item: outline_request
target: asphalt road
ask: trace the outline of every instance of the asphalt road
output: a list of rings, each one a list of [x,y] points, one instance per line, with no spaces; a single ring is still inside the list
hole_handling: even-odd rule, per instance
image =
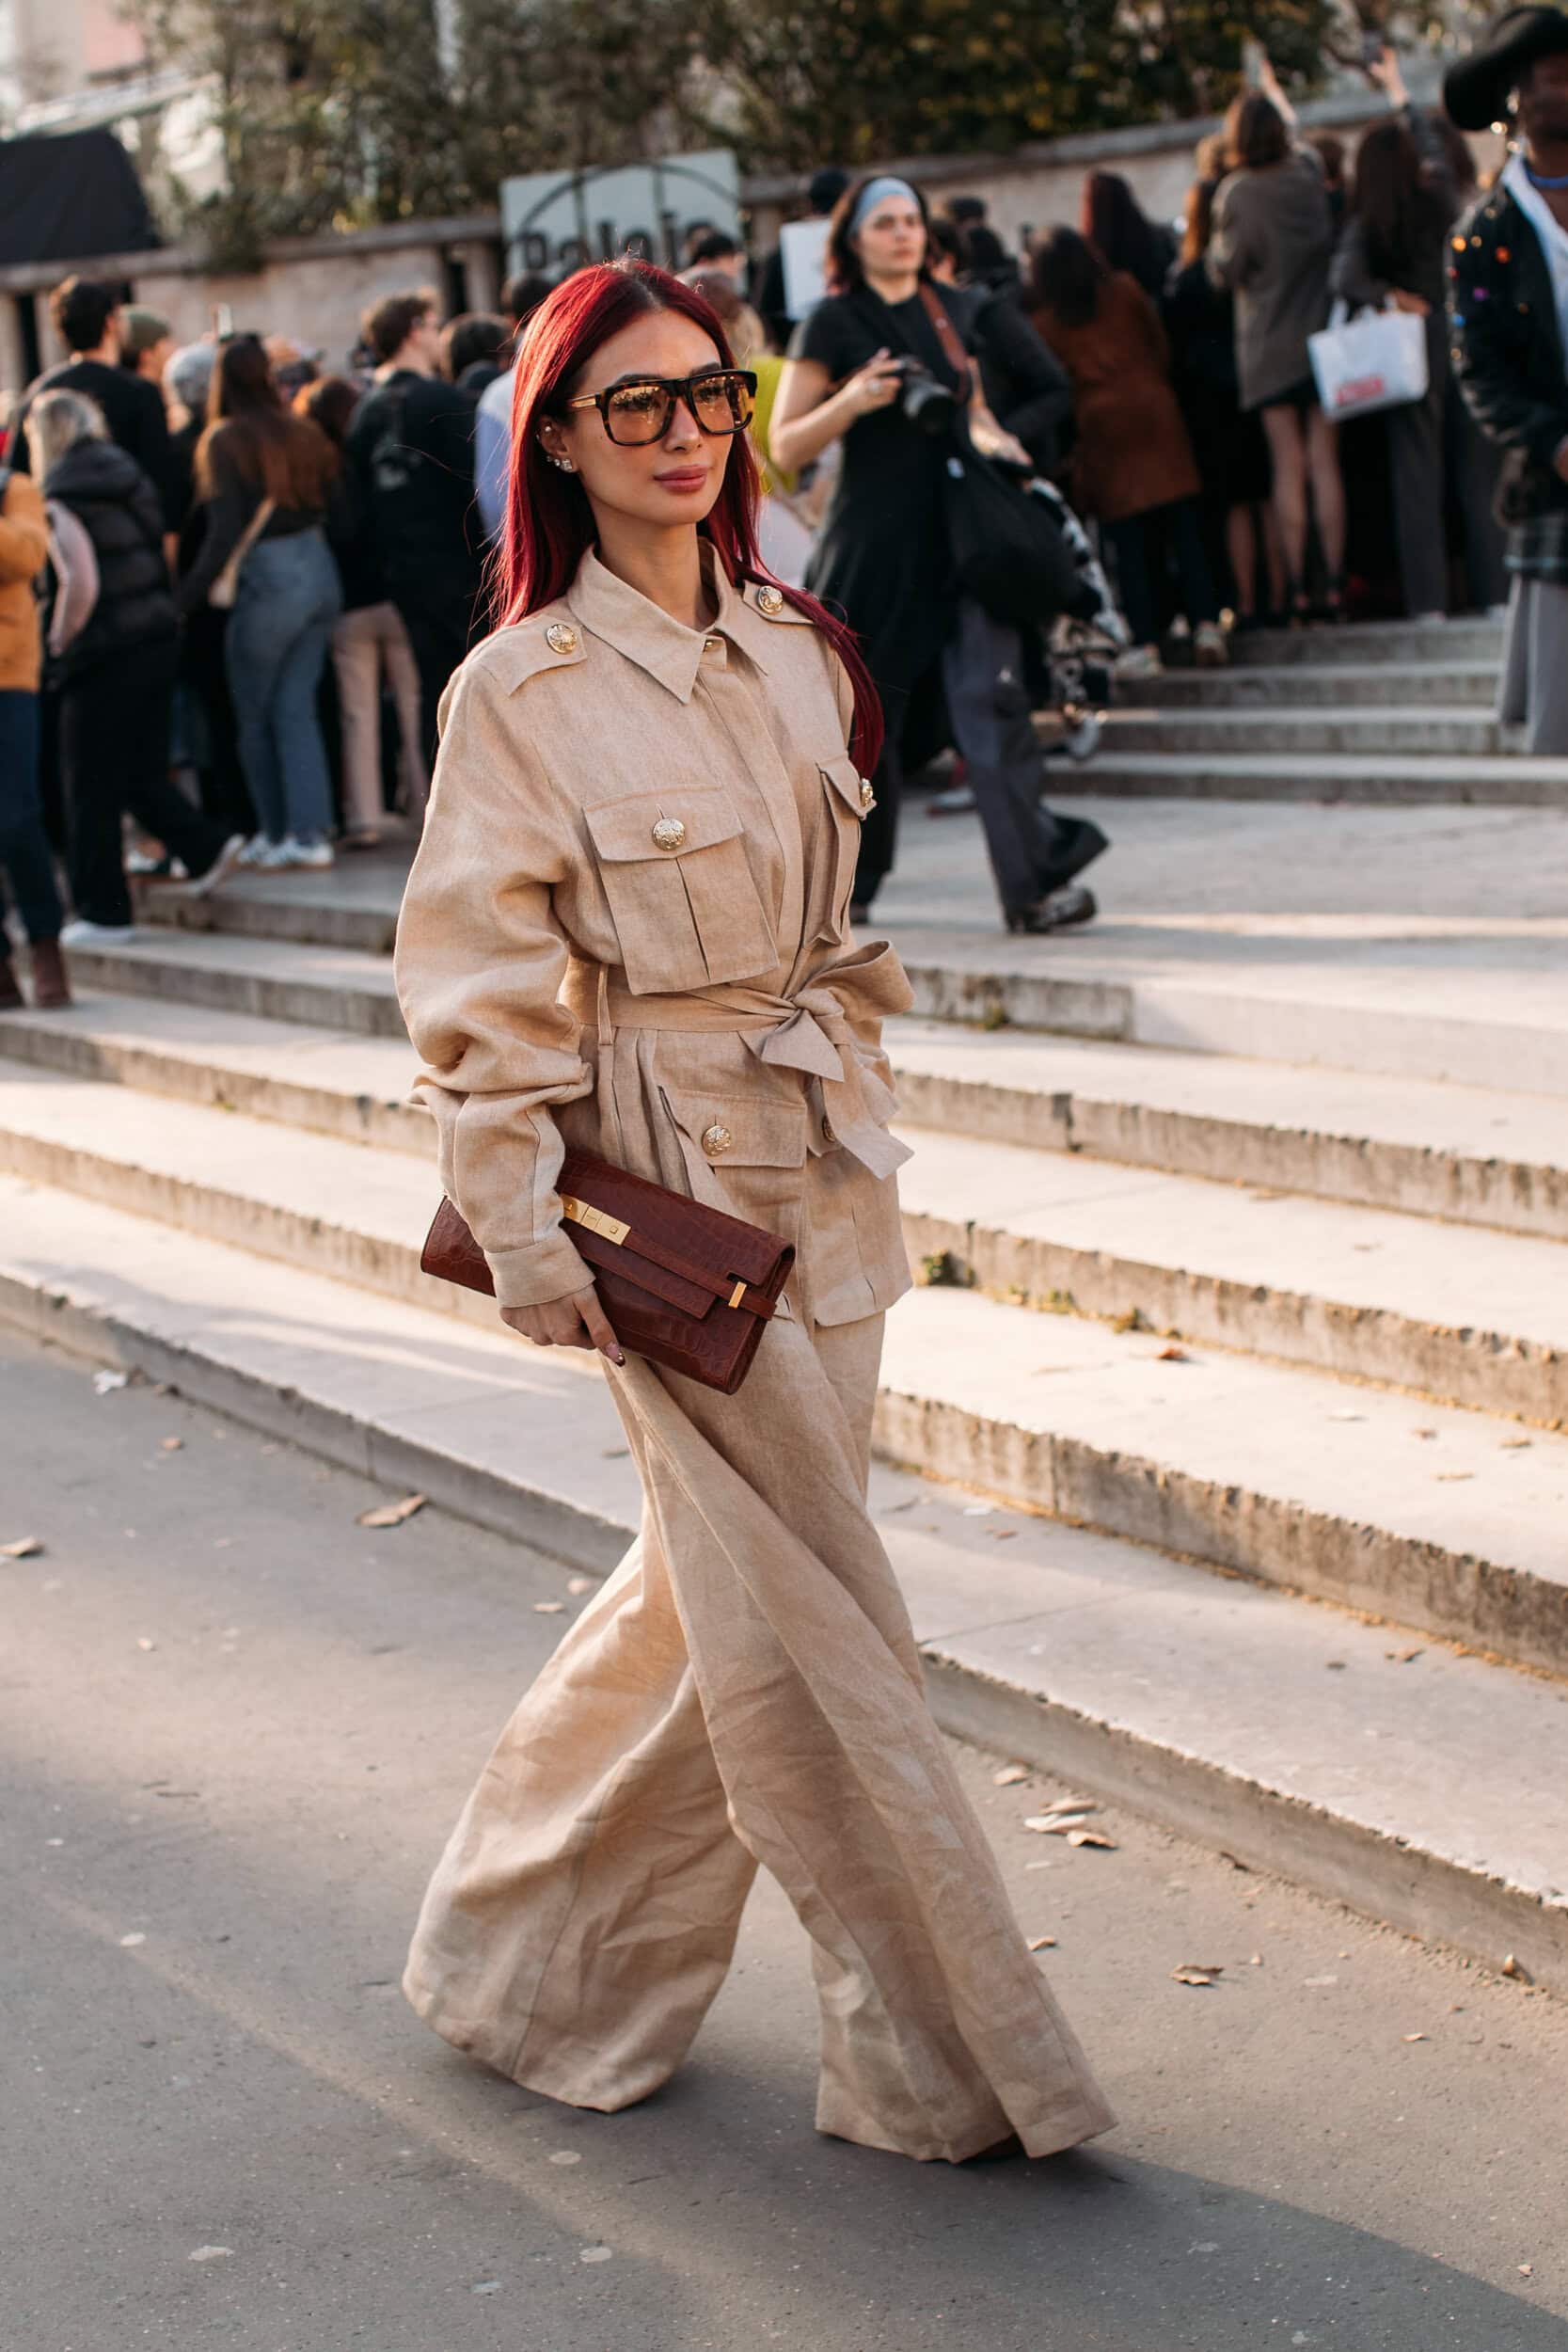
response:
[[[0,1329],[0,1545],[36,1534],[44,1553],[0,1563],[4,2034],[0,2043],[0,2352],[129,2352],[141,2344],[276,2352],[1222,2352],[1304,2345],[1380,2352],[1568,2352],[1568,2008],[1109,1812],[1116,1851],[1072,1851],[1021,1826],[1050,1783],[996,1788],[994,1757],[963,1756],[1029,1931],[1059,1938],[1043,1955],[1124,2121],[1090,2151],[1037,2165],[922,2166],[819,2138],[811,2128],[815,2021],[804,1938],[772,1887],[758,1888],[731,1979],[680,2078],[655,2100],[615,2119],[561,2109],[461,2060],[414,2019],[395,1987],[421,1884],[494,1732],[562,1629],[565,1570],[428,1509],[392,1532],[357,1527],[373,1488],[143,1385],[98,1395],[88,1367]],[[1185,1962],[1224,1964],[1213,1990],[1171,1980]]]

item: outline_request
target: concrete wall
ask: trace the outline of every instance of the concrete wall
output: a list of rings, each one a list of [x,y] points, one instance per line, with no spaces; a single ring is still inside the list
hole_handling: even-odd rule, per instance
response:
[[[179,341],[195,341],[211,332],[227,304],[236,329],[286,335],[307,351],[321,351],[327,370],[342,369],[357,338],[361,311],[384,294],[431,285],[446,308],[450,265],[461,265],[468,309],[494,309],[499,283],[499,218],[481,215],[460,221],[428,223],[278,245],[260,273],[241,275],[209,274],[190,253],[173,249],[86,262],[84,271],[130,282],[135,300],[166,315]],[[21,304],[32,302],[44,366],[63,356],[48,317],[44,293],[67,270],[57,266],[0,271],[0,414],[22,387],[24,375]]]

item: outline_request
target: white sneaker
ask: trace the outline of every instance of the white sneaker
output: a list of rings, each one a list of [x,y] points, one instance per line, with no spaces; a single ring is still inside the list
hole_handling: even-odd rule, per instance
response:
[[[183,887],[183,896],[192,898],[204,898],[220,885],[241,862],[247,845],[245,835],[236,832],[227,839],[210,866],[198,876],[187,882]]]
[[[1138,678],[1158,676],[1163,674],[1163,664],[1158,647],[1152,644],[1132,647],[1118,656],[1116,662],[1116,674],[1119,676]]]
[[[331,868],[335,863],[335,854],[331,843],[319,838],[304,843],[291,834],[282,846],[285,852],[284,863],[296,869],[324,870]]]
[[[1100,714],[1093,711],[1081,711],[1074,714],[1064,713],[1063,747],[1070,759],[1077,763],[1087,762],[1099,748],[1103,731],[1103,723]]]
[[[258,867],[264,864],[268,852],[274,846],[264,833],[259,833],[245,841],[235,862],[239,867]]]
[[[273,872],[291,868],[294,863],[294,844],[290,836],[277,841],[264,840],[262,848],[252,862],[254,868],[259,871]]]
[[[1209,668],[1227,666],[1230,659],[1226,633],[1217,622],[1206,621],[1198,626],[1194,638],[1194,651],[1197,666]]]
[[[107,926],[97,924],[86,918],[75,918],[63,926],[58,935],[60,945],[67,948],[86,948],[120,946],[131,942],[137,936],[133,926]]]

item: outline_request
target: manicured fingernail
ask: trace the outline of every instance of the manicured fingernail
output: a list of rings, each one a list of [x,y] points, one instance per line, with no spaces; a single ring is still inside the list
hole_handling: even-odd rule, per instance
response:
[[[603,1351],[610,1359],[619,1365],[624,1366],[626,1359],[620,1347],[611,1345],[606,1347]]]

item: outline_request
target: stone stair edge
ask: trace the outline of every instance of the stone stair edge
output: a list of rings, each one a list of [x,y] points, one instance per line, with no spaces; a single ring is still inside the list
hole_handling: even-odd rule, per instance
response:
[[[1300,1587],[1555,1670],[1568,1668],[1568,1583],[1533,1566],[1487,1558],[1398,1526],[1430,1500],[1410,1486],[1380,1525],[1291,1493],[1289,1480],[1225,1480],[1167,1444],[1154,1459],[1120,1425],[1124,1406],[1093,1422],[1088,1434],[1035,1425],[1011,1400],[1004,1412],[973,1408],[953,1387],[940,1339],[933,1355],[945,1368],[934,1390],[927,1373],[915,1388],[887,1368],[877,1419],[881,1454],[927,1471],[982,1485],[995,1494],[1269,1581]],[[425,1303],[434,1289],[418,1271],[418,1247],[435,1193],[406,1162],[383,1154],[376,1214],[367,1221],[363,1177],[337,1163],[359,1147],[314,1138],[305,1167],[289,1160],[297,1200],[259,1199],[244,1140],[220,1115],[179,1106],[184,1116],[228,1130],[224,1147],[245,1167],[245,1184],[214,1183],[189,1173],[185,1145],[171,1134],[162,1139],[172,1166],[163,1171],[106,1152],[98,1133],[90,1149],[47,1129],[19,1133],[14,1111],[0,1128],[0,1152],[13,1173],[274,1261],[406,1303]],[[1289,1410],[1326,1413],[1336,1393],[1346,1400],[1344,1418],[1369,1420],[1360,1404],[1380,1395],[1325,1372],[1232,1356],[1224,1360],[1246,1384],[1252,1412],[1284,1409],[1269,1401],[1281,1379],[1307,1385]],[[451,1319],[493,1327],[490,1302],[455,1289],[438,1295]],[[1002,1362],[1015,1347],[1037,1348],[1054,1317],[1006,1323]],[[974,1294],[925,1293],[920,1296],[963,1302],[965,1314],[1017,1314]],[[322,1215],[322,1199],[356,1198],[356,1218],[346,1223]],[[1486,1417],[1457,1412],[1451,1425],[1462,1444]],[[937,1306],[899,1330],[928,1333]],[[1423,1404],[1423,1417],[1440,1422],[1449,1407]]]
[[[1032,1082],[1019,1077],[1013,1038],[911,1018],[888,1024],[886,1039],[907,1123],[985,1141],[1058,1152],[1552,1238],[1568,1238],[1568,1168],[1524,1152],[1485,1152],[1456,1142],[1445,1122],[1458,1095],[1471,1121],[1539,1120],[1545,1099],[1427,1083],[1431,1133],[1377,1131],[1384,1090],[1357,1073],[1331,1073],[1329,1093],[1361,1090],[1357,1122],[1337,1103],[1326,1115],[1311,1105],[1312,1070],[1118,1043],[1100,1050],[1085,1041],[1059,1036],[1036,1051],[1053,1064]],[[67,1016],[24,1009],[0,1016],[0,1057],[296,1125],[309,1131],[426,1154],[430,1121],[404,1100],[415,1062],[407,1041],[341,1030],[312,1030],[302,1048],[299,1024],[203,1008],[198,1024],[160,998],[85,994]],[[1234,1082],[1245,1078],[1289,1093],[1292,1121],[1239,1116]],[[1151,1074],[1180,1074],[1181,1093],[1218,1086],[1217,1102],[1151,1102],[1141,1089]],[[1074,1059],[1099,1054],[1119,1065],[1080,1080]]]
[[[941,1279],[1037,1310],[1047,1301],[1097,1320],[1137,1317],[1143,1328],[1173,1329],[1201,1343],[1551,1425],[1568,1420],[1568,1328],[1560,1347],[1545,1313],[1513,1332],[1466,1312],[1465,1252],[1476,1261],[1469,1283],[1479,1296],[1503,1269],[1517,1297],[1550,1299],[1560,1279],[1555,1238],[1497,1235],[1467,1226],[1433,1238],[1433,1278],[1378,1282],[1375,1263],[1336,1286],[1323,1260],[1337,1248],[1344,1271],[1348,1248],[1406,1255],[1421,1223],[1399,1210],[1298,1200],[1264,1216],[1212,1191],[1212,1181],[1155,1168],[1131,1169],[1028,1144],[988,1142],[977,1163],[970,1138],[936,1131],[908,1171],[903,1223],[911,1260],[937,1265]],[[43,1149],[70,1152],[78,1129],[90,1157],[114,1167],[182,1221],[193,1214],[188,1193],[210,1176],[224,1193],[237,1130],[255,1116],[233,1095],[177,1098],[176,1130],[144,1141],[136,1089],[111,1084],[96,1112],[71,1073],[43,1066],[0,1113],[0,1152],[38,1163],[40,1145],[25,1141],[30,1109],[42,1119]],[[245,1161],[242,1202],[291,1229],[311,1225],[295,1184],[279,1189],[260,1173],[296,1131],[324,1200],[354,1197],[357,1170],[340,1155],[380,1141],[429,1169],[433,1131],[420,1111],[345,1092],[340,1099],[347,1134],[262,1117]],[[1214,1205],[1257,1226],[1250,1246],[1279,1258],[1266,1277],[1253,1264],[1232,1272],[1212,1238]],[[1175,1233],[1170,1258],[1129,1248],[1117,1200],[1132,1197],[1134,1233]],[[309,1092],[305,1074],[286,1081],[282,1110]],[[409,1173],[404,1189],[416,1203],[434,1177]],[[1095,1192],[1108,1196],[1109,1217],[1096,1233]],[[50,1107],[78,1112],[52,1135]],[[1064,1231],[1053,1232],[1048,1196],[1054,1191]],[[351,1220],[346,1242],[351,1253],[366,1246]],[[316,1220],[323,1237],[334,1228],[330,1216]],[[1266,1227],[1292,1220],[1284,1237]]]
[[[1568,1915],[1553,1886],[1525,1884],[1474,1857],[1446,1852],[1236,1768],[1227,1757],[1144,1735],[1120,1708],[1092,1712],[1052,1696],[1045,1669],[1031,1681],[977,1667],[963,1634],[926,1634],[922,1640],[933,1706],[945,1728],[990,1750],[1085,1780],[1100,1793],[1265,1870],[1275,1870],[1409,1932],[1455,1944],[1493,1966],[1513,1951],[1543,1984],[1568,1990]],[[630,1517],[609,1517],[520,1479],[514,1456],[499,1470],[351,1410],[298,1383],[280,1385],[194,1330],[160,1329],[146,1309],[136,1317],[94,1295],[78,1259],[72,1275],[0,1263],[0,1314],[89,1360],[133,1368],[249,1425],[377,1479],[395,1491],[422,1490],[432,1502],[598,1575],[608,1571],[630,1534]],[[1274,1593],[1266,1597],[1283,1649],[1294,1652],[1296,1614],[1313,1604]],[[1537,1708],[1528,1678],[1501,1663],[1481,1668],[1512,1700]],[[1348,1620],[1335,1636],[1341,1647],[1358,1638]],[[111,1225],[135,1224],[121,1212],[96,1212]],[[112,1240],[104,1254],[119,1265],[125,1248]]]

